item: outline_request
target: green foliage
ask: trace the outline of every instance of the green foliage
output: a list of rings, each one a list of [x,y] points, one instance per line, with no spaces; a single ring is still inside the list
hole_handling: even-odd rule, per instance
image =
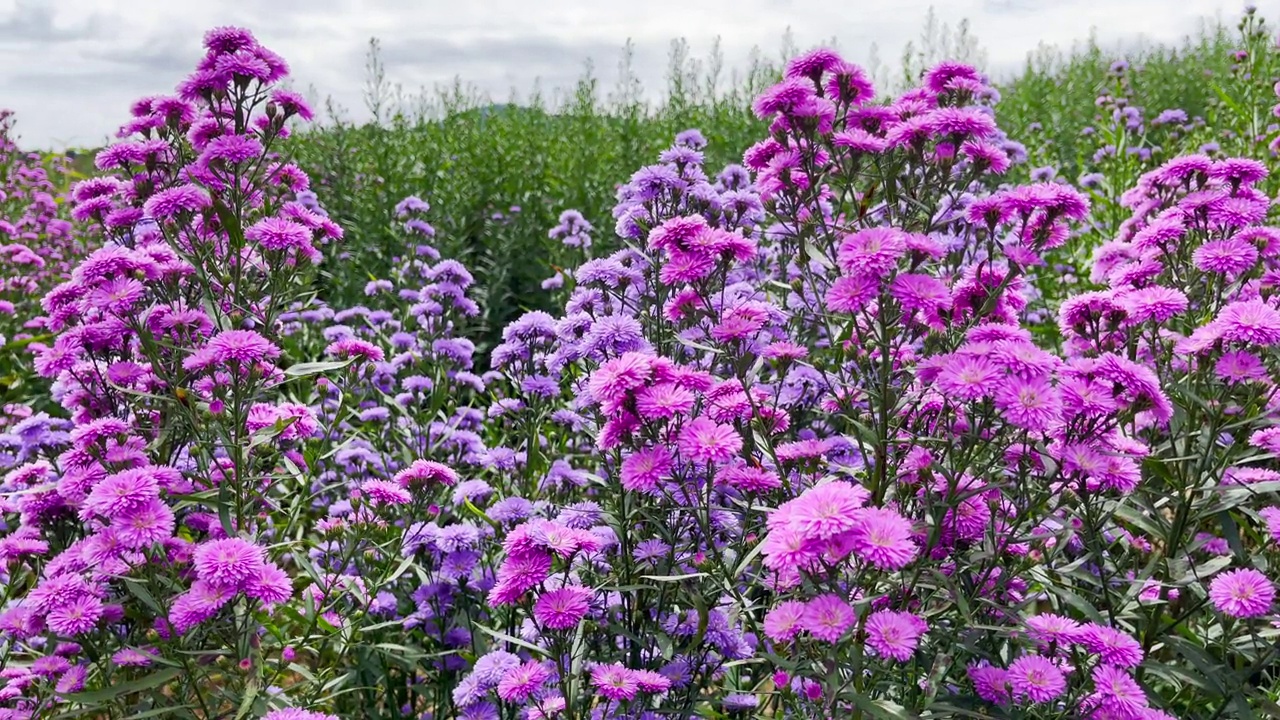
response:
[[[392,210],[399,199],[414,194],[432,203],[437,249],[473,269],[479,282],[482,326],[477,341],[482,354],[492,347],[503,325],[524,311],[553,305],[540,283],[558,270],[559,247],[546,235],[564,209],[578,209],[597,229],[598,254],[611,248],[615,188],[669,145],[676,132],[696,127],[708,137],[708,168],[738,161],[748,145],[766,135],[766,126],[749,110],[752,98],[779,75],[779,64],[756,51],[745,74],[727,72],[717,45],[706,58],[693,58],[684,40],[672,42],[665,91],[658,102],[649,101],[632,65],[632,47],[623,48],[615,85],[606,88],[589,62],[573,91],[549,97],[536,88],[526,97],[499,104],[460,81],[412,96],[388,82],[376,40],[369,45],[365,102],[373,120],[355,123],[331,103],[326,122],[291,139],[290,154],[311,176],[320,200],[347,232],[341,260],[331,261],[320,294],[337,305],[357,304],[368,279],[385,277],[397,257],[413,250],[402,245]],[[997,107],[998,124],[1029,150],[1027,162],[1011,170],[1008,180],[1023,183],[1032,169],[1050,166],[1069,183],[1098,168],[1091,158],[1106,139],[1098,132],[1110,123],[1109,112],[1098,106],[1098,96],[1116,92],[1115,60],[1127,60],[1128,99],[1149,119],[1169,108],[1210,122],[1176,146],[1157,135],[1129,140],[1153,151],[1149,163],[1123,157],[1106,169],[1115,195],[1152,165],[1206,142],[1219,142],[1226,152],[1235,125],[1258,126],[1258,119],[1233,122],[1223,87],[1234,81],[1232,52],[1240,46],[1240,35],[1229,25],[1208,21],[1179,44],[1105,47],[1094,37],[1069,49],[1043,46],[1029,55],[1023,70],[999,85],[1003,98]],[[949,58],[984,65],[986,56],[964,22],[952,28],[930,13],[919,37],[905,46],[896,79],[880,67],[876,47],[870,69],[883,93],[915,81],[930,64]],[[1113,226],[1124,214],[1103,196],[1099,197],[1102,225]],[[780,58],[795,54],[789,32],[783,39]],[[1092,250],[1080,247],[1073,266]],[[1254,83],[1269,93],[1269,78]]]
[[[493,104],[459,84],[407,101],[385,83],[375,43],[371,44],[366,102],[376,121],[360,124],[347,121],[331,108],[330,121],[320,130],[299,134],[292,142],[293,157],[308,171],[326,209],[347,231],[344,250],[350,257],[331,265],[324,294],[333,303],[357,302],[365,281],[387,275],[395,257],[405,253],[391,212],[397,201],[411,194],[428,199],[434,208],[431,221],[438,231],[436,246],[445,256],[456,258],[483,279],[483,338],[491,342],[503,325],[526,310],[548,304],[540,282],[554,273],[553,258],[557,243],[546,236],[563,210],[577,208],[602,231],[611,228],[616,186],[670,145],[673,135],[691,127],[701,128],[710,140],[711,168],[740,160],[744,148],[764,134],[765,126],[749,111],[751,97],[777,74],[771,65],[758,58],[747,78],[724,79],[718,51],[702,62],[691,58],[684,42],[673,45],[666,98],[658,105],[648,103],[631,65],[630,48],[624,51],[617,85],[604,96],[594,69],[588,66],[572,94],[555,100],[536,93],[521,103]]]

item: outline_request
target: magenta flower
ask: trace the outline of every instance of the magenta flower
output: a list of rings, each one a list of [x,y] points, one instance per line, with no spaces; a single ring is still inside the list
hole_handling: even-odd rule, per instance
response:
[[[640,689],[639,680],[634,672],[618,663],[607,665],[598,665],[591,670],[591,682],[601,696],[609,700],[617,701],[634,699]]]
[[[267,713],[262,720],[339,720],[338,716],[315,711],[311,711],[297,708],[284,708]]]
[[[800,622],[804,630],[816,639],[832,643],[836,642],[856,622],[856,615],[846,600],[838,595],[829,593],[813,598],[806,603]]]
[[[236,589],[242,588],[246,582],[257,575],[265,564],[265,549],[239,538],[228,538],[208,541],[196,547],[193,557],[194,564],[198,577],[214,587]]]
[[[1010,664],[1006,677],[1015,698],[1027,697],[1033,702],[1040,703],[1049,702],[1062,695],[1066,687],[1066,680],[1060,669],[1050,660],[1038,655],[1023,655]]]
[[[1270,305],[1260,300],[1248,300],[1228,304],[1212,323],[1219,331],[1224,341],[1266,346],[1280,344],[1280,312]]]
[[[909,660],[916,650],[920,638],[928,628],[926,622],[912,613],[883,610],[874,612],[868,617],[865,625],[867,646],[880,656],[902,661]]]
[[[404,487],[394,482],[376,479],[370,479],[361,484],[360,489],[373,505],[406,505],[412,503],[412,496]]]
[[[529,661],[507,671],[497,685],[497,694],[504,701],[516,703],[521,703],[538,692],[545,683],[552,678],[552,672],[541,663],[534,661]]]
[[[1078,642],[1091,652],[1098,654],[1104,663],[1124,668],[1135,667],[1143,661],[1144,653],[1140,643],[1131,636],[1116,629],[1091,623],[1082,627],[1078,636]]]
[[[533,610],[534,616],[541,626],[553,630],[562,630],[575,627],[589,611],[592,591],[586,587],[571,585],[542,593],[535,602]]]
[[[175,529],[175,515],[167,504],[157,498],[152,498],[145,503],[129,509],[115,516],[112,522],[112,530],[122,546],[136,550],[145,549],[172,537]]]
[[[865,489],[843,481],[832,481],[807,490],[789,506],[788,522],[791,528],[807,537],[818,540],[824,540],[865,525],[865,514],[861,514],[859,510],[869,495]]]
[[[1049,613],[1030,616],[1025,622],[1031,636],[1043,644],[1056,643],[1060,645],[1067,645],[1077,641],[1082,629],[1081,623],[1063,616]]]
[[[1191,257],[1197,269],[1207,273],[1216,273],[1231,276],[1236,276],[1253,268],[1259,256],[1257,248],[1249,242],[1235,238],[1228,238],[1206,242],[1196,249]]]
[[[763,622],[763,628],[766,636],[778,643],[788,642],[796,637],[804,628],[803,622],[807,606],[804,602],[791,600],[782,602],[767,613]]]
[[[72,637],[90,632],[95,628],[104,614],[105,610],[103,603],[96,597],[89,595],[83,595],[52,609],[45,620],[51,630],[63,636]]]
[[[886,570],[895,570],[903,568],[917,556],[918,548],[912,538],[912,527],[911,522],[894,511],[884,508],[864,508],[859,511],[859,524],[855,527],[851,540],[852,548],[855,555],[874,566]]]
[[[351,359],[364,360],[372,362],[382,362],[385,358],[383,350],[370,342],[354,338],[346,338],[333,342],[324,349],[326,354],[342,359]]]
[[[1093,669],[1092,678],[1095,691],[1085,699],[1088,704],[1114,717],[1139,717],[1148,705],[1147,699],[1140,685],[1123,669],[1112,665],[1102,664]]]
[[[96,484],[85,501],[85,508],[106,518],[112,519],[147,505],[159,497],[159,485],[154,475],[145,469],[136,469],[125,471],[111,475]]]
[[[742,438],[733,427],[721,424],[707,418],[697,418],[685,424],[678,436],[677,447],[681,456],[693,462],[715,464],[727,462],[742,450]]]
[[[1249,618],[1267,615],[1270,611],[1274,602],[1276,593],[1274,583],[1260,572],[1251,568],[1241,568],[1221,573],[1210,582],[1209,598],[1217,610],[1230,617],[1239,618]]]
[[[402,486],[412,489],[422,487],[434,483],[451,486],[457,483],[459,478],[456,472],[447,466],[437,462],[425,460],[414,460],[408,467],[398,472],[393,479]]]
[[[988,664],[984,662],[967,667],[967,674],[974,685],[976,694],[985,701],[996,704],[1002,704],[1008,702],[1011,698],[1011,691],[1008,676],[1008,671]]]
[[[216,365],[237,364],[243,368],[253,363],[275,358],[280,355],[280,349],[257,332],[250,330],[230,330],[219,333],[204,347],[185,359],[183,363],[184,368],[190,371],[200,371]]]
[[[312,231],[301,224],[281,218],[269,217],[261,220],[245,229],[245,240],[257,243],[266,250],[281,251],[291,249],[300,249],[311,246],[312,236]]]
[[[670,450],[662,446],[656,446],[636,451],[626,457],[621,465],[620,482],[625,489],[637,492],[653,493],[660,483],[667,479],[674,463]]]

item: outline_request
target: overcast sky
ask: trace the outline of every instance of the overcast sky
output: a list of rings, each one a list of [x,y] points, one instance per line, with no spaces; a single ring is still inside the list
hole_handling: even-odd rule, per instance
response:
[[[806,48],[835,38],[847,59],[866,63],[873,41],[888,65],[919,32],[931,4],[941,20],[953,25],[966,17],[987,56],[987,68],[997,76],[1017,68],[1041,42],[1066,47],[1095,31],[1103,43],[1177,41],[1208,19],[1236,20],[1244,4],[1238,0],[749,0],[0,0],[0,105],[17,111],[20,142],[27,147],[62,147],[100,144],[126,117],[129,101],[142,95],[169,92],[199,59],[201,34],[211,25],[244,25],[291,63],[295,87],[335,99],[355,117],[363,116],[364,58],[371,36],[382,40],[388,80],[414,90],[461,78],[505,101],[512,87],[527,92],[538,78],[545,89],[571,86],[591,57],[605,86],[612,85],[622,45],[630,38],[636,49],[636,69],[651,94],[661,92],[670,40],[684,36],[695,56],[703,55],[719,35],[728,67],[744,67],[753,45],[776,57],[788,26],[798,47]],[[1280,0],[1259,0],[1260,11],[1273,18],[1280,16]]]

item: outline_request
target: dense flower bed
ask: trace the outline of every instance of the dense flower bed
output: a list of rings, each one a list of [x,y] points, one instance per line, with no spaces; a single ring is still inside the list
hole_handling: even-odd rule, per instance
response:
[[[325,718],[995,717],[1214,718],[1268,711],[1277,699],[1274,561],[1280,526],[1276,383],[1280,231],[1269,226],[1268,167],[1254,159],[1185,154],[1139,174],[1114,202],[1126,214],[1107,243],[1097,244],[1089,197],[1065,182],[1003,183],[1003,175],[1026,154],[992,119],[998,95],[973,67],[943,62],[907,93],[879,101],[863,70],[823,48],[798,56],[752,107],[770,131],[729,168],[704,167],[705,136],[691,129],[618,189],[614,232],[622,249],[593,257],[599,230],[569,211],[548,238],[581,261],[545,282],[563,312],[530,311],[506,327],[484,368],[469,337],[480,312],[473,275],[436,250],[429,203],[411,196],[393,208],[402,253],[391,276],[367,281],[364,306],[330,307],[311,282],[344,234],[282,151],[284,137],[312,114],[302,97],[278,87],[288,67],[244,29],[216,28],[205,37],[206,56],[173,96],[145,98],[97,164],[104,174],[74,186],[75,217],[96,228],[104,242],[43,297],[35,366],[67,420],[25,424],[4,479],[3,717]],[[1089,250],[1086,292],[1044,293]]]

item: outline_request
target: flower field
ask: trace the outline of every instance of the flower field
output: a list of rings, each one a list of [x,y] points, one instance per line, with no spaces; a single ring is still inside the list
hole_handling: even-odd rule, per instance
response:
[[[0,560],[0,718],[394,719],[961,718],[1144,720],[1280,717],[1280,296],[1280,47],[1272,27],[1250,10],[1237,27],[1120,60],[1094,50],[1039,59],[1002,85],[962,61],[929,62],[905,89],[878,89],[866,71],[825,47],[798,52],[728,91],[675,92],[657,113],[625,97],[602,110],[589,77],[564,108],[453,106],[440,118],[396,112],[372,124],[326,123],[288,83],[288,63],[243,28],[214,28],[204,36],[204,59],[172,91],[120,109],[120,139],[96,153],[92,173],[15,146],[10,115],[0,116]]]

